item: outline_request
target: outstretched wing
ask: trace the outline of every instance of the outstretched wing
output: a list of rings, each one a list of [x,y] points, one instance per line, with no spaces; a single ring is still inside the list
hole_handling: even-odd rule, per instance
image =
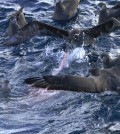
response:
[[[54,90],[65,90],[72,91],[83,92],[81,91],[86,92],[97,92],[96,85],[94,81],[94,79],[90,78],[74,76],[70,75],[62,76],[56,76],[46,75],[48,76],[37,77],[29,78],[25,79],[25,83],[28,84],[32,85],[32,87],[41,88],[46,88]]]
[[[109,9],[116,9],[114,10],[119,9],[120,9],[120,2],[118,1],[116,5]]]
[[[9,38],[4,42],[3,41],[3,45],[9,46],[13,46],[18,44],[28,39],[33,36],[38,34],[39,32],[39,27],[38,23],[33,21],[34,22],[30,22],[30,23],[26,25],[22,28],[18,30],[17,34],[16,34]]]
[[[13,46],[19,44],[24,41],[31,38],[32,37],[39,34],[42,36],[55,36],[61,38],[67,37],[69,34],[69,32],[59,28],[51,26],[47,24],[41,22],[35,21],[29,23],[28,24],[19,30],[18,29],[18,33],[7,39],[3,44],[7,46]]]
[[[117,19],[113,18],[109,20],[98,25],[93,27],[94,28],[87,29],[83,31],[85,34],[90,36],[91,37],[96,38],[101,35],[106,34],[108,34],[113,31],[119,28],[120,28],[120,23]]]
[[[65,38],[69,36],[69,32],[63,29],[53,26],[51,26],[51,25],[40,22],[37,22],[39,26],[40,31],[41,30],[45,30],[46,32],[44,33],[48,33],[45,35],[50,36],[54,36],[60,38]]]

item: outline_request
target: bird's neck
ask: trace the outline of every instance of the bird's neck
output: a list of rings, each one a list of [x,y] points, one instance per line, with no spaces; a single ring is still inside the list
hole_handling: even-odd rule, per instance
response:
[[[104,66],[105,68],[109,68],[110,66],[110,59],[108,57],[104,62]]]

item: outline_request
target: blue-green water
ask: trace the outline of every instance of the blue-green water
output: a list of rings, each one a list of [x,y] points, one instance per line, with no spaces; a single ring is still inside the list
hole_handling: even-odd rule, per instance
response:
[[[31,76],[38,76],[42,74],[52,74],[54,70],[58,68],[61,60],[62,60],[64,53],[61,46],[65,45],[65,41],[52,37],[43,37],[37,36],[27,41],[16,47],[6,47],[2,45],[2,42],[7,36],[5,32],[8,26],[8,16],[13,12],[18,9],[19,9],[20,5],[24,7],[24,11],[26,15],[27,20],[31,21],[33,18],[46,23],[69,30],[73,28],[87,28],[97,24],[97,18],[94,14],[96,8],[96,4],[100,2],[96,0],[81,0],[80,8],[76,17],[71,20],[67,22],[57,22],[52,20],[52,16],[54,9],[54,0],[45,0],[47,1],[39,0],[1,0],[0,3],[0,79],[9,79],[11,86],[11,92],[8,98],[0,94],[0,134],[99,134],[120,133],[120,131],[112,132],[109,129],[109,125],[119,123],[120,119],[120,99],[119,94],[109,92],[98,94],[81,93],[58,91],[54,91],[39,90],[31,88],[23,83],[24,78]],[[85,57],[85,52],[83,48],[77,48],[71,51],[68,57],[67,64],[60,72],[60,74],[79,74],[83,75],[87,74],[88,65],[87,61]],[[108,36],[99,38],[96,43],[96,51],[105,51],[110,52],[113,56],[117,53],[119,53],[119,40],[120,38],[119,31],[118,31]],[[112,0],[104,0],[111,6],[116,3]]]

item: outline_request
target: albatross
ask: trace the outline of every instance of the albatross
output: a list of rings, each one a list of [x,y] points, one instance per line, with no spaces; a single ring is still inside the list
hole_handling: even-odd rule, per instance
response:
[[[27,25],[27,19],[26,21],[25,16],[23,12],[23,7],[20,8],[20,9],[11,15],[10,14],[9,21],[9,25],[7,31],[8,36],[10,37],[18,33],[18,30],[22,28],[26,25]]]
[[[108,20],[112,17],[117,18],[115,19],[120,19],[120,3],[118,2],[119,3],[114,6],[110,8],[108,8],[106,4],[102,2],[97,5],[97,6],[99,10],[98,11],[99,16],[98,23],[100,24]]]
[[[59,38],[61,38],[69,42],[72,42],[77,43],[78,46],[81,46],[85,41],[85,44],[90,44],[94,43],[96,38],[102,35],[108,34],[120,28],[120,21],[115,18],[111,18],[111,19],[98,25],[91,28],[85,29],[74,29],[69,31],[59,28],[50,25],[39,21],[35,21],[29,22],[25,26],[18,30],[17,34],[14,35],[10,37],[5,41],[4,40],[3,45],[10,46],[14,46],[21,43],[26,40],[31,38],[32,37],[36,35],[45,36],[53,36]]]
[[[53,19],[56,20],[69,20],[70,19],[76,15],[78,6],[80,2],[80,0],[58,0],[60,1],[55,0],[55,10],[53,15]]]
[[[116,64],[115,64],[108,69],[97,69],[91,71],[93,75],[94,76],[84,77],[83,77],[79,75],[69,75],[59,76],[61,75],[56,76],[48,75],[44,75],[40,77],[36,77],[26,78],[24,82],[27,84],[29,84],[33,87],[38,88],[46,88],[49,90],[59,90],[70,91],[81,92],[98,93],[105,91],[115,91],[119,92],[120,90],[120,60],[116,62]],[[120,57],[118,58],[120,59]]]

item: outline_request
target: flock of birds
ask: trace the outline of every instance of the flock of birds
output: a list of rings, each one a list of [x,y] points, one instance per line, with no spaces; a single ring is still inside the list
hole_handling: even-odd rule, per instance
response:
[[[71,44],[79,46],[86,45],[90,45],[92,46],[94,44],[97,37],[105,35],[110,33],[120,28],[120,3],[118,2],[114,7],[108,8],[105,3],[101,3],[97,4],[98,10],[97,14],[99,15],[98,25],[91,28],[85,29],[74,29],[69,31],[59,28],[37,21],[27,22],[27,21],[23,12],[23,7],[21,8],[10,16],[8,30],[7,28],[8,37],[3,43],[3,45],[8,46],[15,46],[32,37],[36,35],[45,36],[52,36],[66,40],[69,43],[65,44],[68,51],[70,47],[71,49]],[[41,88],[46,88],[49,90],[64,90],[82,92],[100,92],[108,90],[115,91],[120,91],[120,56],[119,56],[113,60],[109,56],[109,54],[105,53],[103,53],[99,56],[102,58],[103,62],[103,69],[93,68],[89,70],[90,75],[85,77],[72,75],[68,75],[62,76],[58,75],[52,76],[53,75],[48,75],[37,77],[26,78],[24,82],[31,85],[32,87]],[[55,10],[53,15],[53,19],[59,21],[65,21],[71,19],[76,15],[78,7],[80,0],[61,0],[57,1],[55,0]],[[8,81],[6,81],[2,83],[5,83],[6,87],[8,87]]]

